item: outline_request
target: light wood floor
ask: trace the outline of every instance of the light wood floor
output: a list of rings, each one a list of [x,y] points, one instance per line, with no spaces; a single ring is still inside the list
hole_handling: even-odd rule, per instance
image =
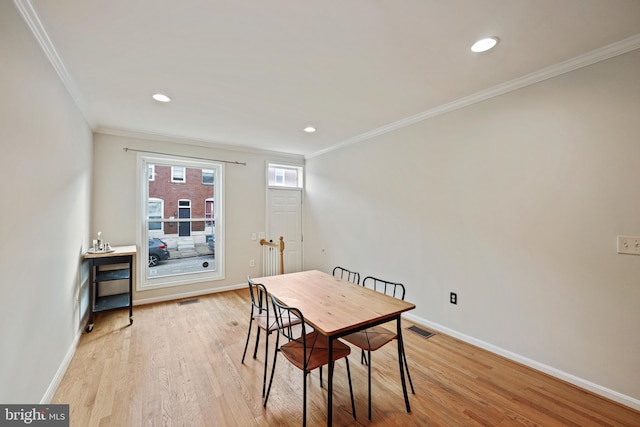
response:
[[[262,406],[261,390],[262,384],[263,338],[257,360],[248,355],[244,365],[240,363],[248,325],[249,305],[248,291],[240,290],[199,297],[197,302],[180,305],[174,302],[134,307],[134,325],[128,326],[128,311],[103,313],[97,317],[93,332],[82,336],[76,353],[51,403],[70,403],[71,426],[301,426],[302,404],[302,375],[279,355],[272,392],[266,410]],[[356,402],[357,422],[352,419],[344,362],[336,363],[334,395],[334,425],[341,426],[640,426],[640,413],[624,407],[439,333],[427,339],[407,330],[403,334],[416,394],[410,396],[412,413],[406,413],[399,379],[396,345],[392,343],[373,354],[373,420],[368,422],[366,367],[360,364],[360,352],[354,350],[349,358]],[[315,371],[309,378],[308,422],[310,426],[326,425],[326,386],[320,389],[318,375]],[[404,321],[405,328],[412,324]]]

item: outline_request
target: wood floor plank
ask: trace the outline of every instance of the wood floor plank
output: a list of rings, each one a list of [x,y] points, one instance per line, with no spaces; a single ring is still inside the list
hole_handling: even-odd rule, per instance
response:
[[[250,302],[248,291],[240,290],[204,296],[185,304],[171,302],[135,307],[135,323],[129,326],[127,311],[100,313],[96,318],[93,332],[82,336],[75,355],[51,403],[69,403],[71,426],[83,427],[106,426],[204,426],[299,426],[302,421],[302,373],[279,356],[271,395],[266,410],[261,396],[264,355],[264,334],[256,358],[252,359],[255,330],[252,334],[244,365],[241,361],[247,331]],[[508,360],[442,334],[425,337],[407,330],[403,334],[409,366],[416,393],[409,395],[412,411],[406,414],[400,381],[395,341],[372,354],[372,421],[367,421],[367,369],[360,362],[360,350],[353,348],[349,357],[358,419],[353,420],[344,361],[337,362],[334,379],[334,426],[640,426],[640,413]],[[323,388],[316,370],[308,378],[308,426],[326,425],[326,367]],[[270,360],[275,342],[273,335],[270,339]],[[405,329],[413,324],[403,321]]]

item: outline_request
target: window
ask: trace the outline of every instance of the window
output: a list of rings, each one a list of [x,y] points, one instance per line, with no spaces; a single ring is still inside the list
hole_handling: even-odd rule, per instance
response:
[[[202,184],[205,185],[213,185],[214,183],[214,171],[212,170],[203,169],[202,172]]]
[[[274,184],[277,185],[283,186],[285,182],[285,169],[276,167],[274,168],[275,172],[275,180]]]
[[[138,267],[141,279],[136,282],[138,290],[216,280],[224,278],[224,247],[222,213],[222,189],[224,167],[221,163],[166,157],[151,157],[139,154],[140,200],[139,245],[141,249]],[[155,177],[152,181],[151,174]]]
[[[212,197],[211,199],[209,199],[205,200],[205,216],[208,220],[206,223],[207,226],[213,226],[214,224],[214,201]]]
[[[149,198],[148,203],[148,219],[161,219],[163,211],[163,200],[156,198]],[[162,230],[162,222],[152,221],[148,221],[148,230]]]
[[[268,164],[268,185],[276,187],[302,188],[303,184],[303,178],[302,167],[296,166],[291,166],[275,164]]]
[[[171,167],[171,181],[174,182],[186,182],[185,169],[184,167]]]

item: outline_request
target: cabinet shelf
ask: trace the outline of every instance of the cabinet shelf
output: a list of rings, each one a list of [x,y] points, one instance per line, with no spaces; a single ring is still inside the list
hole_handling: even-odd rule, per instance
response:
[[[100,271],[97,273],[95,281],[98,282],[129,279],[130,275],[130,271],[128,268],[126,269],[108,270],[104,271]]]
[[[98,312],[111,310],[130,307],[129,293],[123,293],[122,294],[118,294],[99,297],[96,298],[96,303],[93,311]]]

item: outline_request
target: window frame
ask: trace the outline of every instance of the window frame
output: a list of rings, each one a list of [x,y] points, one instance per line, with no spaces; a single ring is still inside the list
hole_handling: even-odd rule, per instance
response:
[[[137,240],[139,251],[136,262],[137,268],[136,292],[168,287],[188,285],[201,282],[225,280],[224,197],[224,179],[225,167],[224,163],[205,160],[196,160],[175,156],[138,153],[137,218]],[[213,231],[215,235],[215,268],[211,270],[201,271],[156,277],[148,277],[148,237],[159,237],[148,230],[148,223],[158,220],[150,221],[148,217],[149,169],[150,164],[156,165],[171,166],[173,178],[173,167],[180,167],[184,169],[185,182],[187,168],[196,168],[214,170],[214,180],[211,199],[215,198],[213,215],[216,225]],[[202,221],[211,221],[211,218],[190,217],[191,224]],[[177,218],[166,217],[159,220],[163,225],[164,230],[164,223],[175,222]],[[152,198],[157,201],[162,199]]]

